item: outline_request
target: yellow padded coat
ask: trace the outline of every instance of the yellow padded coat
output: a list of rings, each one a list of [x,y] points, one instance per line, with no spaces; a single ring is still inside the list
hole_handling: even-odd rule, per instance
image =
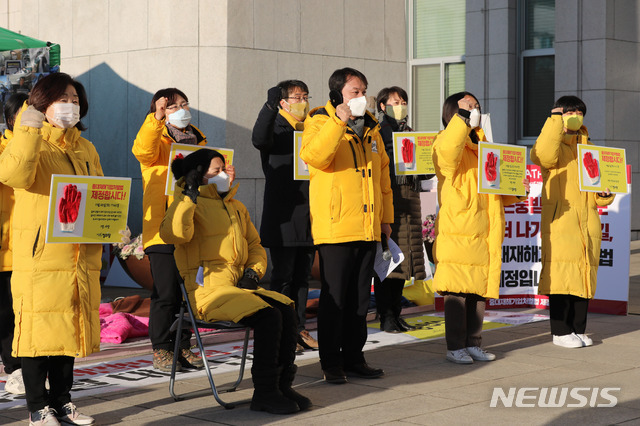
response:
[[[260,294],[292,306],[294,302],[282,294],[260,288],[256,290],[241,289],[235,285],[243,275],[246,268],[251,268],[261,277],[265,275],[267,264],[266,252],[260,243],[259,234],[252,222],[245,206],[233,198],[237,191],[237,184],[222,199],[217,192],[215,184],[200,186],[200,194],[197,199],[197,204],[182,193],[184,182],[184,178],[177,182],[175,196],[160,226],[160,236],[165,242],[175,245],[175,260],[186,287],[191,305],[199,318],[208,321],[224,320],[237,322],[271,305],[253,293]],[[196,284],[197,271],[201,265],[204,271],[204,286]]]
[[[454,115],[446,128],[437,135],[433,147],[433,159],[438,180],[438,201],[440,206],[435,225],[436,237],[433,250],[437,266],[434,281],[435,290],[439,292],[447,292],[477,294],[486,298],[498,298],[501,269],[502,246],[505,230],[504,206],[518,202],[518,197],[478,193],[478,145],[473,143],[469,136],[471,129],[458,115]],[[483,131],[477,131],[480,140],[485,140]]]
[[[380,124],[367,112],[365,116],[365,126],[362,140],[337,117],[333,105],[328,101],[325,106],[313,109],[305,121],[300,156],[309,166],[310,176],[310,211],[313,239],[315,244],[336,243],[355,241],[380,241],[381,223],[393,223],[394,217],[393,200],[389,174],[389,161],[380,132]]]
[[[45,240],[52,174],[103,176],[97,151],[91,142],[81,137],[78,128],[58,129],[45,122],[42,130],[20,125],[22,111],[16,119],[13,137],[0,157],[0,183],[14,188],[16,214],[13,218],[12,240],[14,252],[12,282],[13,305],[15,314],[15,329],[12,355],[26,357],[49,356],[63,356],[83,357],[100,350],[100,324],[99,319],[101,254],[102,246],[98,244],[46,244]]]
[[[540,295],[565,294],[591,299],[595,295],[601,243],[601,224],[597,207],[611,204],[615,196],[601,197],[596,193],[579,191],[579,174],[580,166],[577,156],[577,144],[590,144],[586,127],[582,127],[576,136],[564,135],[562,115],[552,115],[547,120],[531,152],[531,160],[541,167],[543,180],[541,228],[542,250],[542,268],[538,291]]]
[[[4,272],[12,270],[12,261],[13,253],[12,249],[11,230],[14,206],[14,192],[12,187],[0,184],[0,271]],[[0,141],[0,154],[3,152],[9,142],[13,137],[13,131],[6,129]]]
[[[143,245],[145,249],[151,245],[166,244],[159,235],[159,227],[168,206],[173,198],[165,195],[165,190],[171,146],[175,141],[169,134],[166,128],[166,118],[160,121],[156,119],[154,113],[149,113],[146,118],[137,135],[132,148],[133,154],[140,163],[143,187]],[[206,138],[196,127],[191,125],[199,141],[198,145],[206,145]]]

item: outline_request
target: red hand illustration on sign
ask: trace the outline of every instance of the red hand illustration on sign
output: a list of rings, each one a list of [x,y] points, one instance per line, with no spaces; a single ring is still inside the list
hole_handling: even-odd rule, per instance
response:
[[[58,211],[62,232],[73,232],[75,223],[77,219],[82,195],[82,193],[78,191],[76,186],[72,184],[65,185],[63,197],[59,200]]]
[[[594,159],[591,152],[587,152],[583,158],[583,163],[585,167],[590,178],[595,178],[599,176],[599,172],[598,161]]]
[[[408,169],[412,165],[414,156],[413,151],[414,153],[414,145],[412,141],[405,137],[402,141],[402,148],[401,150],[403,161]]]
[[[497,172],[496,168],[497,162],[497,156],[491,151],[487,156],[487,160],[485,163],[485,176],[487,181],[492,182],[496,180],[497,176]]]

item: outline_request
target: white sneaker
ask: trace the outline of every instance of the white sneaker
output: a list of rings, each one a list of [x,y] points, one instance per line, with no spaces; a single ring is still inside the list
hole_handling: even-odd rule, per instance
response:
[[[588,346],[592,346],[593,344],[593,342],[591,338],[590,338],[585,334],[576,334],[576,335],[582,342],[582,346],[586,347]]]
[[[461,364],[472,364],[473,360],[465,348],[457,350],[451,351],[447,351],[446,359],[454,363]]]
[[[478,346],[468,347],[467,346],[466,350],[473,360],[478,361],[492,361],[496,359],[495,355],[487,352]]]
[[[25,395],[25,389],[22,374],[22,369],[16,369],[9,375],[6,381],[4,390],[7,392],[18,395]]]
[[[81,414],[77,410],[76,406],[71,402],[69,402],[62,407],[59,414],[56,411],[56,416],[60,423],[66,425],[94,425],[95,419],[89,416]]]
[[[57,419],[55,415],[55,411],[48,406],[46,406],[42,409],[31,413],[29,418],[30,422],[30,426],[59,426],[60,424]]]
[[[553,338],[553,344],[559,346],[567,348],[579,348],[583,346],[583,341],[574,333],[560,336],[554,335]]]

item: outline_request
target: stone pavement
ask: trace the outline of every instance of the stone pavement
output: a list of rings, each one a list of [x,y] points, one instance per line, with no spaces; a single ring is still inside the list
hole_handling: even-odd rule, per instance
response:
[[[498,356],[495,362],[457,365],[444,360],[445,346],[443,339],[387,347],[366,352],[368,363],[386,370],[385,378],[372,380],[352,379],[345,385],[324,384],[317,360],[301,362],[296,384],[298,390],[312,400],[315,406],[309,411],[287,416],[281,416],[249,411],[247,403],[229,411],[220,407],[206,390],[208,385],[206,377],[176,382],[177,393],[197,392],[191,398],[175,403],[169,395],[167,383],[143,387],[122,392],[102,394],[75,400],[82,412],[94,416],[99,424],[156,425],[193,425],[209,423],[231,425],[285,424],[328,425],[335,424],[368,425],[393,423],[411,425],[452,424],[626,424],[640,424],[640,242],[633,242],[630,278],[630,316],[590,314],[587,331],[594,341],[593,348],[567,349],[554,346],[549,335],[548,321],[485,331],[483,346]],[[517,407],[517,396],[509,409],[499,398],[495,408],[490,407],[495,387],[508,394],[511,388],[525,398],[519,401],[534,407]],[[27,413],[24,407],[0,411],[0,424],[25,424]],[[564,387],[569,393],[562,407],[541,407],[539,395],[548,392],[543,404],[553,392],[561,394]],[[228,400],[237,401],[251,397],[251,383],[248,377],[236,393],[222,395]],[[233,372],[214,376],[218,384],[233,382]],[[614,401],[615,407],[597,407]]]

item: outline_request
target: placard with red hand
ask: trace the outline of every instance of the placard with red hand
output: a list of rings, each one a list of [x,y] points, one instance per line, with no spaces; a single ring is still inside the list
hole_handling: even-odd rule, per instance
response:
[[[46,243],[106,243],[119,242],[121,237],[118,231],[126,229],[131,183],[131,178],[61,175],[53,174],[51,180],[50,198],[47,225]]]
[[[581,144],[578,144],[579,176],[580,188],[582,191],[595,192],[603,192],[608,189],[613,193],[627,193],[627,181],[626,154],[624,149]]]
[[[432,148],[433,142],[437,133],[405,132],[393,132],[394,171],[396,175],[412,175],[431,174],[435,173],[432,157]]]
[[[217,151],[225,157],[225,165],[233,165],[234,149],[207,146],[173,143],[171,147],[168,165],[167,177],[165,187],[165,195],[173,196],[176,180],[171,172],[171,164],[175,158],[183,158],[191,153],[201,149],[212,149]]]
[[[526,192],[523,182],[526,174],[526,148],[514,145],[498,144],[483,142],[478,143],[478,193],[485,193],[524,196]]]

